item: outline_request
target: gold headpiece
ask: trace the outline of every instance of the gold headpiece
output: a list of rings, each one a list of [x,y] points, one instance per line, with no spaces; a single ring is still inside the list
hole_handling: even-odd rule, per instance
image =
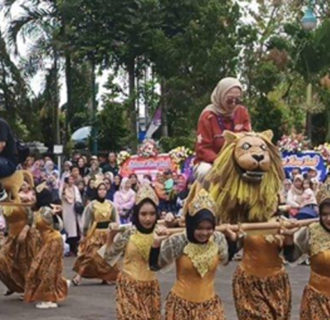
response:
[[[101,183],[104,183],[104,179],[103,175],[95,175],[94,186],[95,190]]]
[[[139,189],[136,196],[136,203],[137,205],[143,201],[144,199],[148,199],[152,200],[158,207],[159,201],[159,200],[154,190],[148,185],[142,185]]]
[[[188,212],[190,216],[193,216],[203,209],[209,210],[213,215],[216,215],[217,208],[215,202],[211,196],[205,189],[201,189],[195,197],[188,206]]]
[[[318,204],[322,204],[320,203],[327,199],[330,199],[330,181],[326,181],[326,182],[322,184],[322,185],[317,193],[316,197]]]

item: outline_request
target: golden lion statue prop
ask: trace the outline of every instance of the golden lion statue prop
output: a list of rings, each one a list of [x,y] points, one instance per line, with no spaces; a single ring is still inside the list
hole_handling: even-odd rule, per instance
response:
[[[278,202],[278,195],[284,175],[281,163],[281,157],[277,148],[271,141],[273,134],[271,129],[260,133],[251,132],[241,133],[235,133],[228,131],[224,131],[225,144],[214,163],[212,168],[205,178],[205,183],[204,187],[206,187],[218,206],[218,221],[234,223],[241,222],[267,221],[275,212]],[[191,200],[194,195],[202,187],[194,185],[187,201]]]
[[[28,182],[31,187],[34,187],[34,182],[32,174],[29,171],[25,170],[18,170],[8,177],[0,178],[0,182],[5,189],[8,194],[10,200],[16,203],[20,203],[21,201],[18,193],[25,179]]]

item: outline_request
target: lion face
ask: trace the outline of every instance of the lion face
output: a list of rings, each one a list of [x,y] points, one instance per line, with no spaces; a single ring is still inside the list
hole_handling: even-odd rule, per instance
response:
[[[264,173],[270,169],[271,164],[269,152],[268,147],[264,140],[258,136],[255,135],[251,136],[247,135],[238,140],[236,146],[234,150],[234,157],[237,164],[239,168],[242,173],[242,178],[251,181],[260,181]]]

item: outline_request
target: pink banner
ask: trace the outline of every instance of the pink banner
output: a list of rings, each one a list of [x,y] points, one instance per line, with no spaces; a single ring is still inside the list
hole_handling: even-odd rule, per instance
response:
[[[153,180],[157,172],[162,171],[169,169],[173,171],[178,170],[175,164],[172,160],[168,154],[162,154],[155,157],[146,158],[135,155],[126,160],[122,165],[120,171],[120,175],[124,177],[129,175],[129,174],[133,173],[137,174],[140,179],[146,174],[151,175]]]

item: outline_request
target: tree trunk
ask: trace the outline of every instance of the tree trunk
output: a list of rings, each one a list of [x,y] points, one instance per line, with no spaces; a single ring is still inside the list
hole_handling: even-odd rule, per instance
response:
[[[91,119],[92,130],[91,134],[92,138],[92,153],[96,156],[98,151],[97,140],[97,136],[96,117],[97,108],[96,95],[96,88],[95,69],[95,61],[94,56],[92,56],[91,63],[92,73],[91,82],[92,88],[91,86],[92,94],[92,121]]]
[[[310,141],[312,141],[312,117],[310,112],[308,111],[312,104],[312,86],[310,82],[307,86],[306,91],[306,104],[307,108],[306,121],[306,130],[307,136]]]
[[[327,129],[326,140],[325,138],[326,142],[328,142],[329,144],[330,140],[330,106],[327,106]]]
[[[167,91],[166,80],[161,80],[161,99],[162,117],[162,136],[164,137],[168,137],[168,126],[167,111],[168,111],[167,96],[168,92]]]
[[[65,67],[66,87],[67,101],[66,106],[67,104],[66,119],[66,125],[65,130],[66,142],[70,141],[71,131],[71,122],[73,113],[72,94],[73,85],[72,80],[72,69],[71,58],[70,53],[66,52],[65,55]]]
[[[135,88],[135,59],[133,58],[128,62],[127,67],[128,74],[129,78],[129,99],[131,107],[130,118],[130,127],[132,136],[131,143],[132,152],[136,154],[137,146],[137,118],[136,109]]]
[[[60,133],[59,114],[59,95],[58,76],[58,60],[57,53],[55,53],[54,64],[54,104],[53,111],[54,135],[54,140],[55,144],[60,144]]]

